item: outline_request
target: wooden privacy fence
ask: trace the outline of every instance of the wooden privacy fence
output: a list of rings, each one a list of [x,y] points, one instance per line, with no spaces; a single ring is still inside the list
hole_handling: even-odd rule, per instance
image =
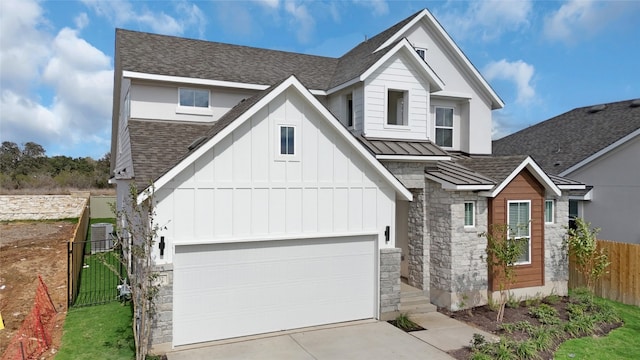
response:
[[[640,244],[633,244],[616,242],[604,240],[598,240],[598,246],[603,248],[608,252],[609,260],[611,264],[607,269],[608,272],[604,275],[595,283],[594,289],[595,295],[626,304],[640,306]],[[574,261],[571,259],[569,263],[569,288],[573,289],[582,286],[586,284],[582,276],[577,270]]]
[[[84,249],[73,244],[80,243],[84,244],[87,235],[89,223],[89,209],[87,206],[83,211],[73,236],[70,240],[68,247],[69,252],[68,259],[68,293],[67,304],[72,304],[77,296],[79,289],[80,274],[83,267],[83,257]]]

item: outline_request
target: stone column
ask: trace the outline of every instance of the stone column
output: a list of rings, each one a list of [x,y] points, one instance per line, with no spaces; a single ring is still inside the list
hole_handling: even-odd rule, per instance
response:
[[[172,332],[173,328],[172,322],[173,318],[173,268],[172,264],[156,265],[154,269],[158,274],[158,281],[160,284],[160,288],[155,300],[156,311],[152,326],[151,335],[151,351],[155,353],[164,353],[171,350],[171,344],[173,336]]]
[[[385,249],[380,249],[380,306],[380,319],[386,320],[395,318],[399,309],[400,299],[400,273],[401,249],[397,248],[387,248]]]
[[[408,262],[409,272],[408,281],[411,286],[424,290],[428,297],[430,277],[429,258],[429,239],[426,235],[425,230],[426,226],[424,189],[410,189],[413,196],[413,201],[409,203],[408,226]]]

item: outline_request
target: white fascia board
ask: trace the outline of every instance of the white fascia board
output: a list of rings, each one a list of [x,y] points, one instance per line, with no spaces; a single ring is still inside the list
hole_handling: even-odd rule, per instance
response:
[[[401,196],[402,200],[413,201],[412,193],[407,189],[378,161],[351,135],[348,131],[299,81],[296,77],[292,75],[261,99],[244,113],[175,166],[157,180],[154,185],[156,190],[161,188],[191,164],[212,148],[221,140],[228,136],[261,109],[290,87],[296,88],[301,95],[318,111],[325,117],[335,130],[339,132],[347,142],[351,144],[392,186]],[[138,198],[139,204],[149,196],[145,190]]]
[[[559,189],[564,190],[582,190],[586,189],[586,185],[582,184],[570,184],[566,185],[557,185]]]
[[[437,92],[431,93],[432,98],[433,97],[450,98],[458,98],[470,100],[474,97],[470,94],[461,92],[447,91],[443,90]]]
[[[569,196],[569,199],[572,200],[590,201],[593,200],[593,188],[583,195],[579,196],[575,195]]]
[[[432,14],[426,8],[379,47],[376,51],[383,49],[397,40],[401,35],[405,33],[418,22],[426,18],[437,30],[439,35],[449,47],[458,57],[461,62],[465,65],[469,73],[480,83],[491,99],[493,104],[492,109],[501,109],[505,105],[503,101],[495,92],[469,60]]]
[[[174,83],[180,83],[197,85],[222,87],[239,89],[256,90],[262,91],[270,87],[270,85],[237,82],[208,79],[163,75],[145,73],[128,71],[123,71],[123,78],[159,81]],[[322,90],[309,89],[313,95],[326,96],[328,92]]]
[[[640,136],[640,129],[637,129],[629,134],[597,152],[586,158],[574,165],[569,168],[558,174],[558,176],[565,176],[575,171],[584,166],[597,159],[620,146],[636,137]]]
[[[253,242],[272,241],[293,240],[304,238],[309,239],[343,237],[360,236],[377,236],[381,235],[379,231],[372,230],[370,231],[346,232],[326,233],[317,232],[315,233],[303,233],[285,234],[265,235],[241,237],[224,237],[213,239],[192,239],[182,240],[178,243],[174,243],[174,247],[182,246],[216,244],[230,243]]]
[[[479,191],[490,190],[495,186],[491,184],[463,185],[454,184],[432,176],[428,174],[425,174],[425,177],[428,179],[441,184],[442,188],[446,190],[469,191]]]
[[[419,68],[423,69],[423,71],[430,84],[430,92],[440,91],[444,89],[445,85],[443,81],[438,76],[416,52],[406,38],[405,38],[397,44],[362,74],[360,75],[359,80],[363,81],[366,79],[389,59],[400,51],[404,49]]]
[[[425,156],[403,155],[375,155],[376,159],[381,160],[388,160],[408,162],[419,162],[440,161],[450,161],[452,157],[448,156]]]
[[[492,191],[487,194],[487,196],[492,198],[496,196],[524,169],[527,168],[532,174],[546,189],[550,191],[557,196],[561,196],[561,191],[555,184],[539,166],[535,162],[531,157],[527,157],[504,181],[497,186]]]
[[[324,95],[329,95],[351,86],[360,82],[360,78],[355,78],[351,80],[337,86],[326,91]]]

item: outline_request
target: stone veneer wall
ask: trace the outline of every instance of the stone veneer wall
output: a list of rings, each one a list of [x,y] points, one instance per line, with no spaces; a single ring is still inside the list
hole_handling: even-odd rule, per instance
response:
[[[388,248],[380,250],[380,316],[382,320],[392,319],[396,316],[399,309],[401,288],[400,287],[400,273],[401,249],[397,248]]]
[[[408,255],[407,259],[409,272],[408,275],[408,281],[409,285],[423,290],[427,298],[430,288],[430,250],[429,238],[425,236],[426,230],[425,214],[426,210],[425,197],[423,189],[411,189],[413,197],[413,201],[409,203],[408,220]]]
[[[69,195],[0,195],[0,221],[31,220],[44,220],[72,218],[79,218],[88,203],[89,193],[80,193]]]
[[[172,264],[157,265],[154,270],[158,272],[158,280],[161,286],[155,302],[156,308],[156,314],[153,322],[151,336],[151,350],[155,353],[164,353],[170,350],[173,336],[173,266]]]
[[[431,244],[430,250],[431,270],[430,299],[433,304],[455,310],[485,304],[487,300],[487,293],[488,273],[485,259],[486,239],[477,235],[487,230],[488,212],[488,206],[487,199],[469,191],[451,191],[443,190],[440,184],[427,180],[425,187],[425,202],[429,204],[427,213],[429,233]],[[464,227],[464,202],[473,201],[475,205],[475,215],[476,225],[471,228]]]

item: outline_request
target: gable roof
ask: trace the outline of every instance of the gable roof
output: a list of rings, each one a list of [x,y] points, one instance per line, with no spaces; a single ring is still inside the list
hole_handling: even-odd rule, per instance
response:
[[[557,196],[561,196],[561,191],[557,184],[541,169],[531,157],[527,156],[488,156],[484,157],[469,157],[461,158],[457,160],[460,164],[476,171],[494,180],[496,184],[494,188],[484,194],[485,196],[494,197],[498,195],[522,170],[527,169],[540,183],[547,191]],[[582,188],[585,186],[579,183],[575,188]]]
[[[490,190],[497,184],[494,180],[462,165],[454,161],[439,161],[434,164],[425,168],[425,176],[429,179],[440,183],[444,189],[457,190],[471,190],[475,191],[482,190]]]
[[[291,88],[295,89],[310,103],[314,110],[318,111],[338,133],[342,135],[344,140],[352,146],[391,186],[404,200],[412,200],[412,195],[404,186],[355,139],[351,134],[309,91],[295,76],[291,75],[277,84],[247,100],[243,101],[227,113],[217,122],[208,129],[204,139],[198,140],[198,144],[187,150],[175,163],[168,165],[165,172],[156,175],[154,179],[156,190],[161,188],[173,178],[241,125],[280,94]],[[144,190],[138,198],[139,202],[143,201],[150,195]]]
[[[464,69],[471,77],[471,78],[490,99],[492,109],[499,109],[504,107],[504,102],[497,94],[463,52],[438,21],[428,9],[424,9],[397,24],[388,30],[394,29],[393,33],[388,34],[376,50],[376,51],[386,47],[397,40],[412,27],[417,23],[421,21],[426,21],[435,31],[434,35],[439,37],[448,48],[462,64]]]
[[[529,154],[549,173],[564,176],[631,139],[640,136],[640,99],[577,108],[502,138],[493,142],[493,154],[501,155]]]

